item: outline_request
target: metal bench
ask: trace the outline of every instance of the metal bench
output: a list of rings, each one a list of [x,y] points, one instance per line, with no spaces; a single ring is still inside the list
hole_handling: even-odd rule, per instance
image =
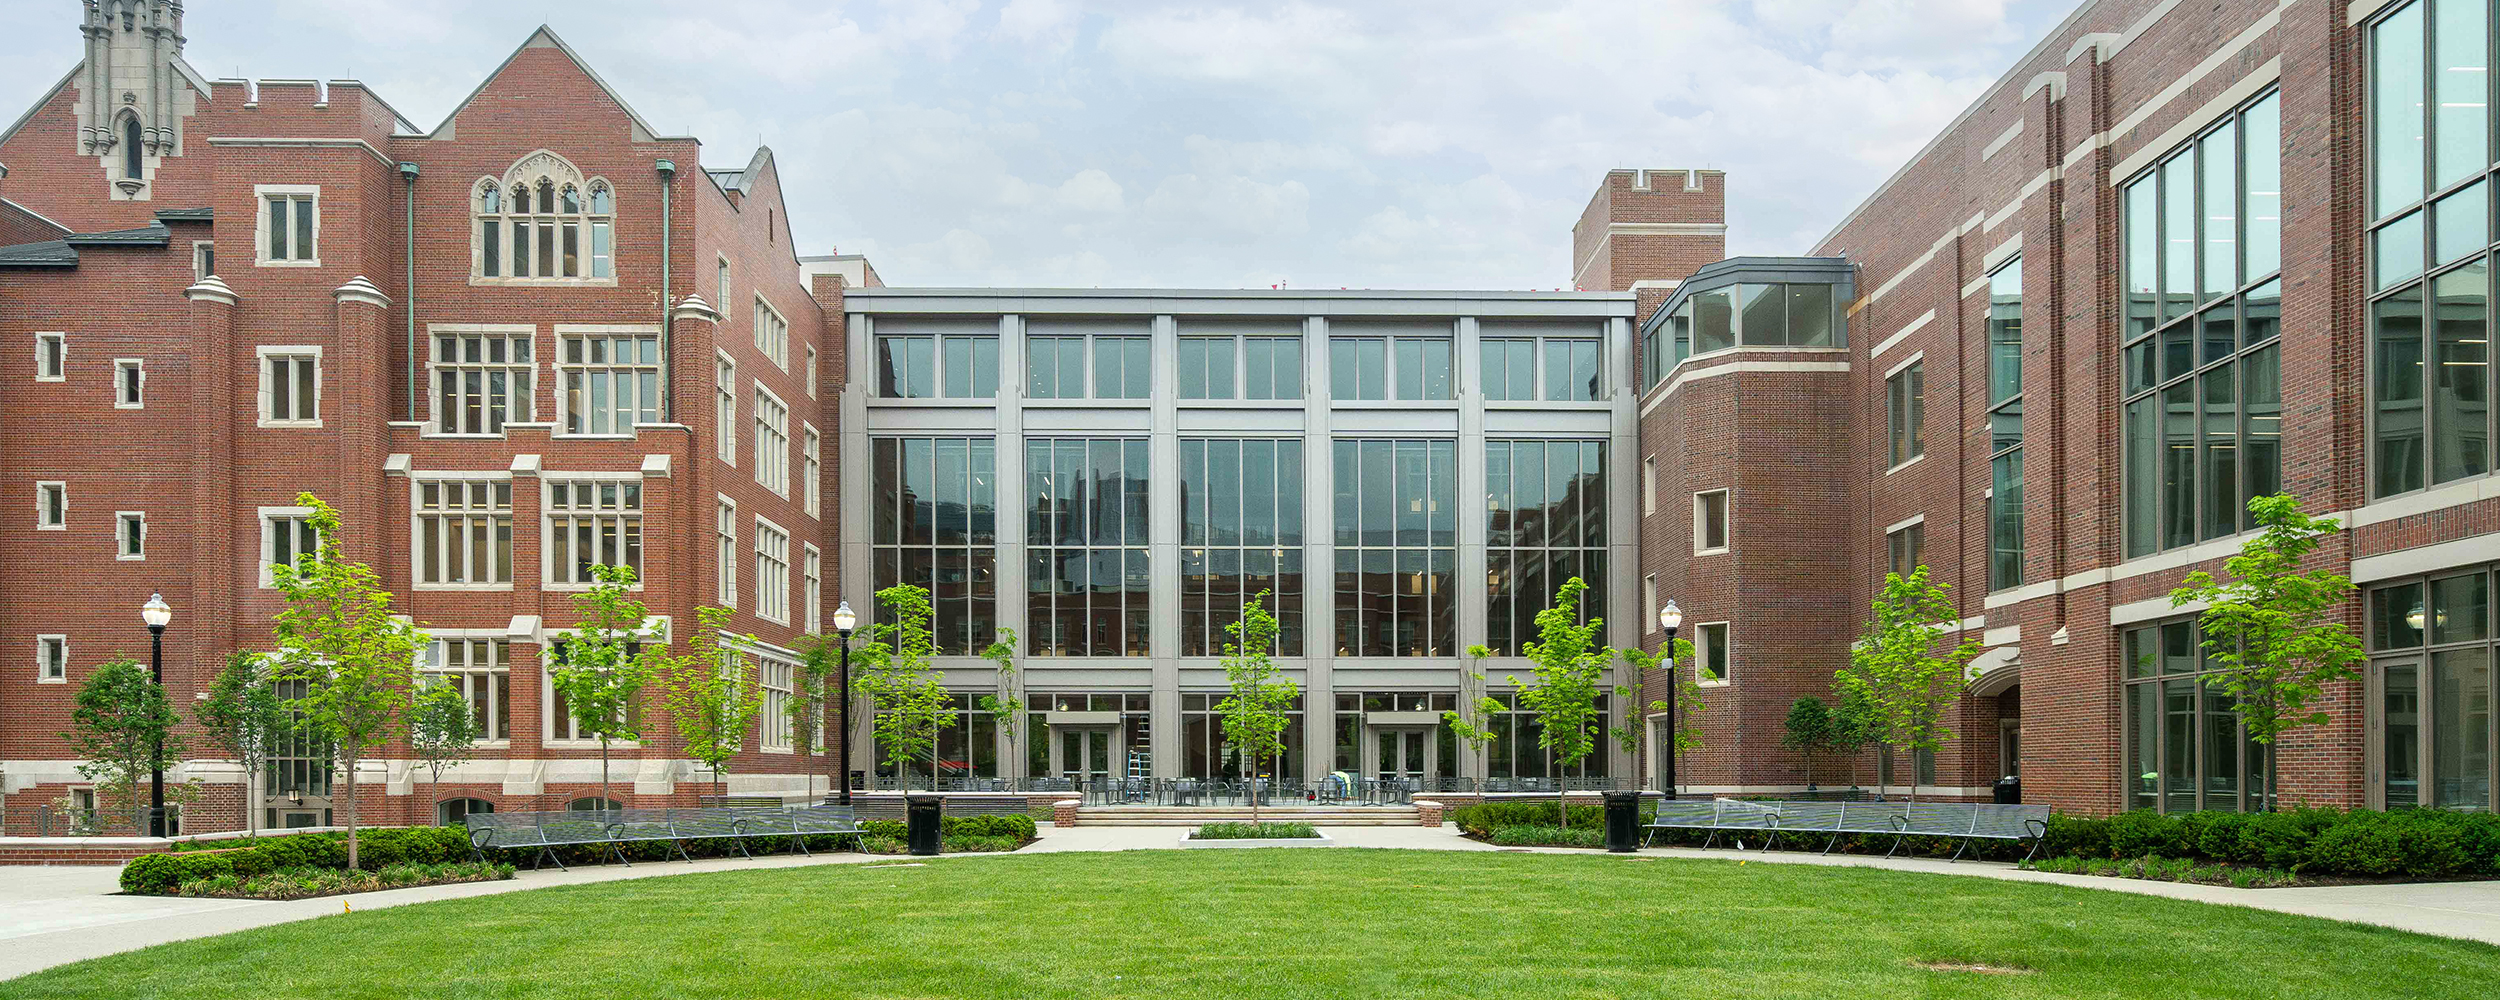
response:
[[[1911,835],[1950,837],[1960,841],[1951,860],[1958,861],[1975,839],[2033,841],[2023,861],[2027,864],[2039,849],[2051,810],[2047,806],[1964,803],[1814,802],[1783,802],[1775,803],[1735,803],[1760,811],[1771,821],[1773,833],[1762,849],[1773,849],[1780,836],[1789,833],[1817,833],[1829,835],[1823,853],[1828,854],[1842,834],[1894,835],[1896,840],[1885,856],[1892,857]]]
[[[1660,802],[1644,837],[1644,847],[1662,829],[1696,829],[1710,831],[1703,846],[1711,847],[1718,833],[1724,831],[1776,831],[1778,822],[1766,804],[1721,798],[1710,801],[1665,800]]]
[[[534,866],[553,859],[561,869],[565,867],[553,852],[553,847],[609,843],[607,825],[600,812],[569,811],[565,812],[519,812],[473,813],[465,817],[473,852],[482,861],[484,848],[515,849],[538,848]]]
[[[810,853],[805,838],[818,835],[857,836],[861,833],[852,807],[821,806],[797,809],[769,807],[731,807],[589,811],[477,813],[466,818],[473,854],[483,861],[483,849],[537,849],[534,866],[553,860],[561,870],[567,868],[552,849],[559,846],[608,845],[621,864],[631,865],[621,846],[628,842],[666,842],[683,860],[694,861],[684,842],[695,839],[725,839],[735,844],[743,856],[753,858],[745,841],[759,836],[788,836],[801,851]]]

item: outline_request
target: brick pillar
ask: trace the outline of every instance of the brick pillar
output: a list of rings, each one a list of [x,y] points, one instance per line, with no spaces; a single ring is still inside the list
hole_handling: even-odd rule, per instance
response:
[[[1053,823],[1057,828],[1072,828],[1078,825],[1077,818],[1081,800],[1063,800],[1053,804]]]
[[[395,557],[404,557],[405,547],[383,544],[384,459],[388,446],[389,330],[387,322],[391,299],[360,275],[335,290],[337,373],[325,388],[325,402],[339,430],[339,468],[332,471],[331,495],[323,498],[342,513],[342,550],[347,559],[368,563],[386,580],[395,579]]]
[[[235,550],[242,527],[234,509],[234,425],[238,369],[233,366],[233,325],[238,298],[233,290],[213,274],[184,290],[190,304],[194,365],[191,406],[191,516],[188,528],[192,570],[185,629],[195,637],[190,647],[197,651],[191,673],[195,682],[222,665],[223,657],[234,647],[233,624],[237,616],[236,599],[242,585],[234,578],[239,564]]]
[[[719,575],[713,552],[716,510],[714,474],[720,429],[713,424],[719,313],[698,295],[689,294],[670,312],[676,354],[669,369],[678,422],[693,431],[683,439],[686,452],[683,468],[673,470],[668,499],[675,520],[664,522],[676,527],[676,551],[669,553],[681,569],[665,579],[685,582],[674,587],[679,599],[672,611],[691,627],[695,606],[718,603]],[[652,532],[646,531],[646,559],[651,555],[647,544]],[[646,481],[646,503],[650,502],[650,484]]]

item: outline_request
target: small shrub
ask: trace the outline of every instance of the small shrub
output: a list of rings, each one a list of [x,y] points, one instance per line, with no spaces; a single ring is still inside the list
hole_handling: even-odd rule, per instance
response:
[[[966,834],[945,836],[942,847],[944,853],[968,853],[1011,852],[1021,846],[1021,842],[1013,837]]]
[[[1590,828],[1529,825],[1514,825],[1496,829],[1490,838],[1491,842],[1504,846],[1579,847],[1601,847],[1604,843],[1604,830],[1594,827]]]
[[[1295,822],[1267,822],[1263,823],[1214,823],[1202,825],[1193,835],[1194,839],[1207,840],[1230,839],[1240,840],[1255,839],[1295,839],[1316,838],[1320,835],[1312,824]]]

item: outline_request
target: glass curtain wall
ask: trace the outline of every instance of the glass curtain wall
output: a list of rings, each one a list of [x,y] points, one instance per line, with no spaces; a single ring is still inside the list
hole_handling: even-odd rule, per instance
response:
[[[2494,769],[2500,758],[2493,721],[2493,667],[2500,650],[2494,643],[2494,574],[2489,566],[2373,588],[2369,596],[2370,710],[2377,781],[2370,797],[2390,809],[2435,808],[2482,812],[2500,807],[2493,794],[2500,780]]]
[[[1221,693],[1195,694],[1182,694],[1181,776],[1205,780],[1238,781],[1250,776],[1250,769],[1240,754],[1224,740],[1220,713],[1215,707],[1229,696]],[[1282,736],[1284,747],[1281,764],[1261,761],[1259,774],[1291,781],[1307,778],[1305,771],[1303,720],[1306,695],[1294,698],[1287,707],[1287,724]]]
[[[1488,777],[1499,779],[1538,778],[1554,776],[1551,757],[1540,745],[1542,726],[1539,715],[1523,705],[1515,691],[1492,692],[1489,696],[1504,707],[1488,720],[1494,737],[1488,744]],[[1592,722],[1592,750],[1579,765],[1561,770],[1558,774],[1567,778],[1607,776],[1610,741],[1603,729],[1612,716],[1611,694],[1601,692],[1597,697],[1597,709]]]
[[[2124,634],[2127,663],[2123,685],[2127,806],[2173,813],[2201,810],[2263,811],[2266,746],[2247,739],[2230,694],[2210,684],[2219,665],[2203,647],[2201,632],[2191,619],[2129,629]]]
[[[1590,587],[1580,601],[1580,621],[1605,616],[1606,488],[1603,442],[1575,440],[1496,440],[1487,442],[1487,645],[1497,655],[1519,655],[1520,644],[1537,638],[1536,615],[1552,606],[1559,586],[1577,576]]]
[[[1339,656],[1456,656],[1456,444],[1455,440],[1341,439],[1334,442],[1336,637]]]
[[[971,655],[988,646],[996,637],[995,441],[984,438],[877,438],[871,442],[872,511],[870,515],[874,587],[880,589],[906,583],[929,589],[933,606],[932,633],[938,654]]]
[[[1029,656],[1142,657],[1148,655],[1149,612],[1148,523],[1149,480],[1148,441],[1134,438],[1064,439],[1037,438],[1026,441],[1028,635],[1024,637]]]
[[[1988,276],[1989,306],[1987,322],[1991,467],[1989,589],[2003,590],[2023,583],[2025,543],[2024,521],[2022,324],[2023,312],[2022,262],[2018,255]]]
[[[1180,440],[1182,548],[1182,627],[1180,656],[1219,656],[1236,637],[1227,628],[1239,622],[1244,604],[1265,590],[1267,609],[1278,617],[1279,633],[1273,655],[1303,655],[1303,440],[1214,438]]]

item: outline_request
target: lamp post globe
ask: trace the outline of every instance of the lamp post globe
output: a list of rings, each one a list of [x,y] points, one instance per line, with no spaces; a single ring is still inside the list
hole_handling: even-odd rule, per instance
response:
[[[1680,689],[1674,661],[1674,641],[1683,619],[1683,613],[1675,601],[1671,599],[1658,611],[1658,621],[1665,636],[1661,656],[1667,671],[1667,733],[1663,743],[1664,762],[1661,791],[1671,800],[1677,793],[1676,769],[1677,739],[1677,701]]]
[[[164,691],[164,676],[162,656],[162,636],[172,617],[172,610],[159,593],[153,593],[141,610],[142,621],[150,631],[152,652],[152,678],[161,696]],[[151,780],[151,804],[149,830],[151,836],[163,837],[169,833],[166,821],[164,797],[164,774],[162,768],[162,743],[160,738],[155,748]]]

